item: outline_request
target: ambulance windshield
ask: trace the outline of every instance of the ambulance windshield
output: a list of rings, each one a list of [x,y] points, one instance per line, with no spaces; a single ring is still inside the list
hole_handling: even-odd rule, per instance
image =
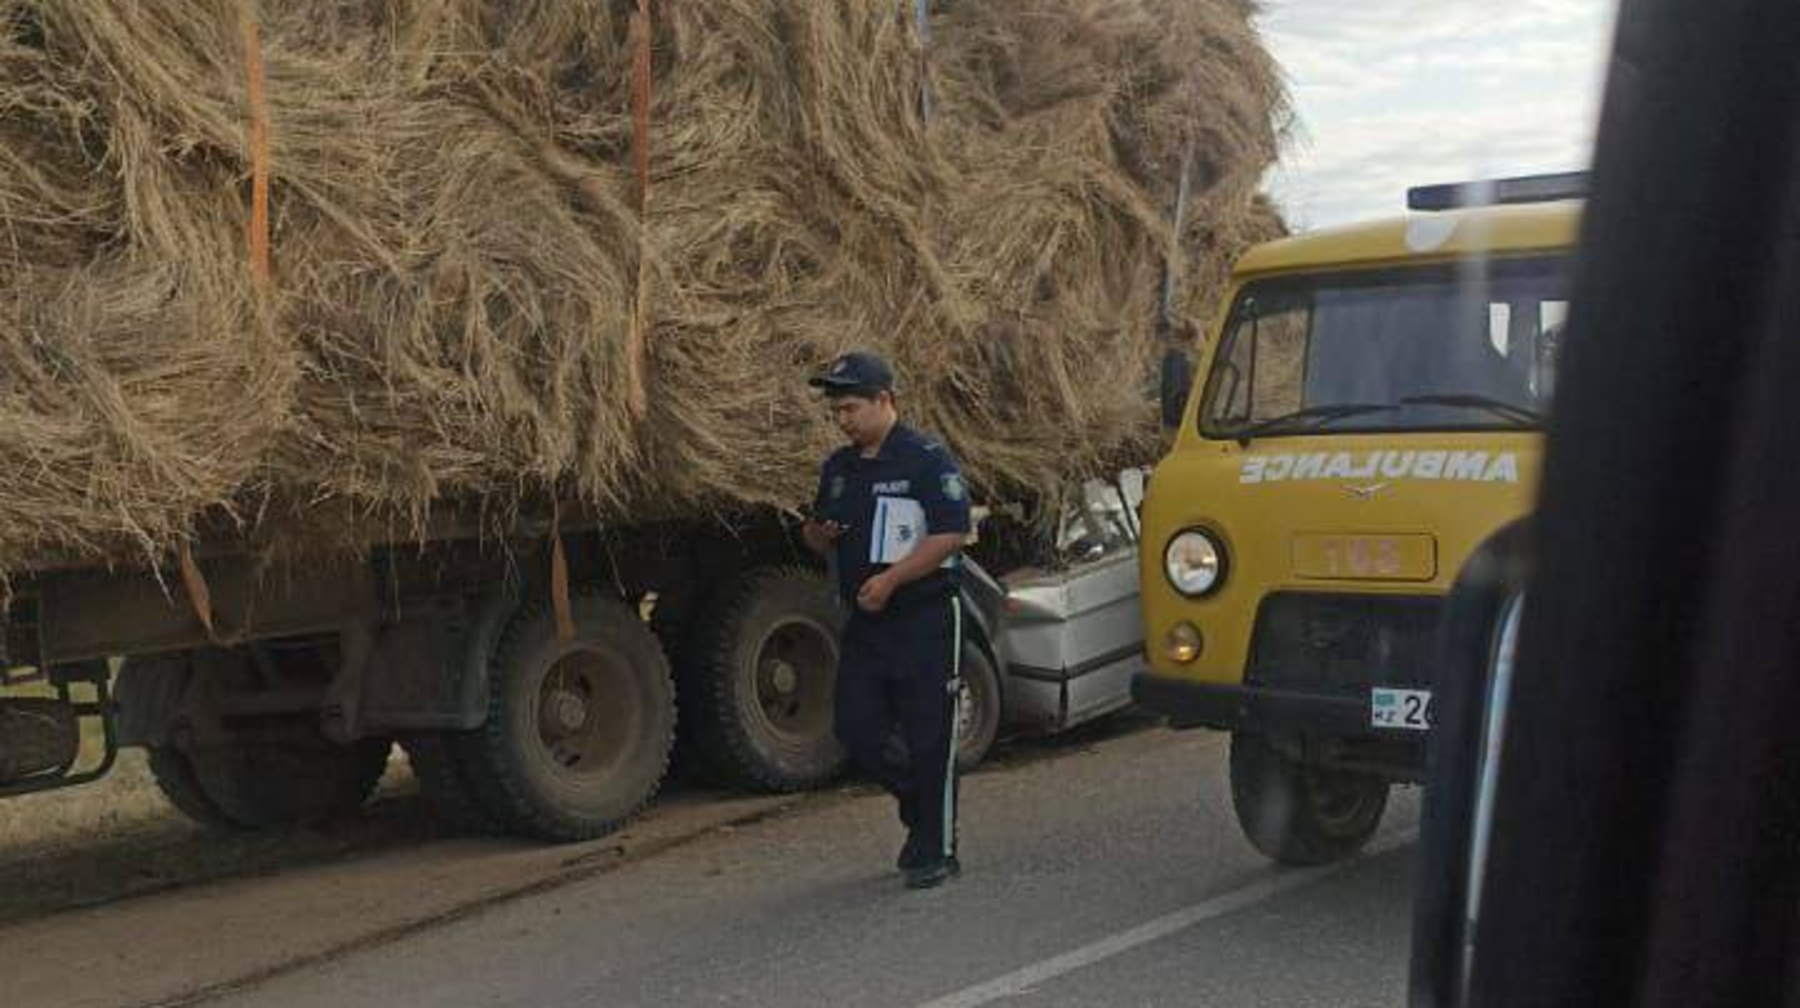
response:
[[[1210,375],[1200,416],[1203,433],[1210,437],[1267,436],[1335,431],[1466,430],[1536,426],[1552,395],[1558,344],[1568,312],[1565,258],[1555,257],[1452,267],[1441,266],[1258,281],[1245,286],[1236,303]]]

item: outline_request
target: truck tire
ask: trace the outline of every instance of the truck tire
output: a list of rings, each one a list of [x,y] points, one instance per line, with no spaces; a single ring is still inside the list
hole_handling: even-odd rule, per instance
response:
[[[1234,808],[1242,830],[1253,846],[1270,859],[1286,865],[1320,865],[1339,861],[1359,851],[1372,836],[1384,813],[1389,787],[1385,780],[1366,773],[1305,765],[1281,752],[1263,734],[1240,732],[1231,736],[1230,775]]]
[[[201,791],[231,823],[246,829],[275,830],[314,825],[353,814],[368,800],[385,771],[392,745],[387,739],[364,739],[346,746],[319,738],[243,735],[227,741],[193,748],[187,755]]]
[[[121,665],[114,680],[113,691],[117,740],[120,747],[143,747],[151,751],[170,748],[173,725],[192,676],[188,654],[129,656]],[[192,778],[191,767],[165,759],[161,763],[169,770],[171,779]]]
[[[675,694],[669,667],[659,642],[633,609],[616,599],[581,594],[571,601],[575,638],[562,643],[551,608],[542,601],[526,604],[510,621],[489,667],[489,717],[482,729],[450,736],[457,762],[480,804],[504,830],[553,842],[582,841],[607,834],[641,810],[655,796],[667,769],[676,722]]]
[[[700,694],[705,665],[694,657],[700,648],[695,641],[702,613],[711,611],[706,593],[691,584],[659,596],[650,619],[651,630],[661,644],[670,663],[682,716],[678,718],[675,743],[671,756],[670,775],[685,781],[712,782],[721,778],[721,772],[709,766],[698,742],[697,719],[693,714],[695,700]]]
[[[445,830],[459,834],[479,834],[499,831],[499,825],[483,804],[460,762],[451,732],[421,732],[404,737],[402,743],[420,788],[422,799],[431,816]]]
[[[221,830],[246,828],[227,816],[205,792],[188,757],[180,750],[167,746],[147,748],[148,767],[159,789],[172,806],[192,821],[207,828]]]
[[[823,574],[800,566],[753,570],[725,587],[695,623],[681,674],[687,697],[684,722],[691,753],[687,762],[702,778],[719,785],[777,792],[793,792],[817,787],[840,775],[847,757],[832,728],[839,637],[844,616],[833,586]]]
[[[962,649],[960,672],[962,681],[958,711],[958,769],[963,772],[971,771],[984,760],[997,738],[1002,712],[1000,681],[993,664],[984,650],[972,642],[964,642]]]

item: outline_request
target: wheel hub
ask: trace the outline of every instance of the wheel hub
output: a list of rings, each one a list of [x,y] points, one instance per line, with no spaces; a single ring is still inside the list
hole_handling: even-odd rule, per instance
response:
[[[770,684],[775,692],[783,696],[791,696],[799,689],[799,672],[793,665],[785,661],[777,659],[768,663],[767,672]]]
[[[1374,800],[1368,790],[1355,775],[1342,771],[1333,771],[1320,768],[1308,768],[1306,779],[1312,803],[1319,818],[1329,823],[1340,826],[1355,823],[1363,816],[1368,805]]]
[[[754,666],[756,707],[768,731],[804,744],[830,732],[832,684],[837,658],[834,633],[809,619],[792,618],[773,627],[757,647]]]
[[[588,718],[588,706],[586,700],[577,693],[567,690],[560,690],[552,697],[550,708],[557,727],[566,732],[574,732],[580,730],[585,724]]]
[[[536,729],[542,753],[559,773],[594,779],[607,773],[627,750],[639,727],[631,668],[625,662],[603,651],[585,648],[563,655],[546,673],[539,692]]]

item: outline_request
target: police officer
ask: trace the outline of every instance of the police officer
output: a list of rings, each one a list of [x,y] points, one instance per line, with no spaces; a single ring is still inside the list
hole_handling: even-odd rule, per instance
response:
[[[850,443],[824,462],[813,514],[802,529],[808,547],[835,561],[839,588],[850,614],[843,632],[836,689],[835,730],[856,768],[895,796],[908,835],[898,862],[909,888],[934,888],[958,873],[956,821],[956,751],[961,623],[958,590],[959,551],[971,528],[967,496],[957,464],[941,444],[898,422],[892,370],[878,356],[861,352],[842,355],[811,385],[824,389],[838,426]]]

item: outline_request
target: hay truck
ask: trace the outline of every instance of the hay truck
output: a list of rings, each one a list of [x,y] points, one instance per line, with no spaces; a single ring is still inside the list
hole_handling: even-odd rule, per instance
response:
[[[1391,784],[1420,781],[1436,683],[1434,644],[1445,597],[1465,562],[1529,512],[1542,443],[1540,415],[1552,395],[1583,176],[1551,176],[1412,190],[1410,218],[1330,230],[1260,246],[1243,256],[1236,268],[1230,308],[1203,361],[1204,380],[1188,402],[1186,375],[1166,377],[1165,421],[1177,429],[1173,448],[1157,467],[1145,507],[1141,582],[1150,668],[1132,687],[1137,701],[1177,727],[1229,731],[1231,788],[1237,817],[1251,844],[1276,861],[1311,864],[1347,857],[1370,839],[1382,816]]]
[[[1154,347],[1143,322],[1158,268],[1180,242],[1198,279],[1180,286],[1183,318],[1210,302],[1213,264],[1279,223],[1257,192],[1286,102],[1244,7],[1173,0],[1053,1],[934,4],[539,2],[117,4],[0,0],[0,165],[0,242],[0,457],[12,477],[0,516],[0,796],[92,780],[121,747],[141,747],[168,798],[199,821],[268,829],[321,820],[361,804],[399,744],[433,804],[455,821],[562,841],[601,835],[651,799],[672,758],[721,783],[795,791],[834,777],[844,758],[830,732],[838,606],[782,508],[803,502],[831,431],[804,387],[808,367],[856,344],[888,354],[908,381],[908,412],[954,447],[975,483],[1004,496],[1061,500],[1061,484],[1143,457],[1156,436],[1143,382]],[[1073,571],[1050,554],[1007,586],[971,571],[963,753],[977,759],[1006,717],[1054,729],[1117,705],[1140,654],[1133,518],[1094,520]],[[1159,208],[1191,183],[1204,212],[1171,230]]]

